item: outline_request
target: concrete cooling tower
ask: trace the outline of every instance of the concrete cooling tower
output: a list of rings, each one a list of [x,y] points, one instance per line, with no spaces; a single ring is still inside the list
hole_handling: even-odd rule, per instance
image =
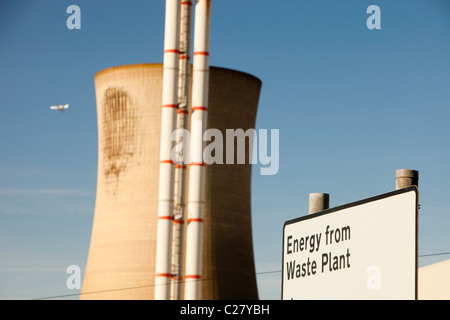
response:
[[[81,299],[154,299],[159,166],[160,162],[161,102],[163,64],[140,64],[115,67],[100,71],[95,77],[95,84],[98,118],[98,173],[96,203],[91,240]],[[241,299],[258,299],[253,252],[251,218],[251,168],[247,156],[246,164],[213,164],[206,167],[206,181],[204,212],[202,299],[210,300]],[[216,128],[222,131],[225,140],[225,129],[254,129],[261,84],[260,80],[248,74],[223,68],[211,67],[210,72],[208,122],[208,128]]]

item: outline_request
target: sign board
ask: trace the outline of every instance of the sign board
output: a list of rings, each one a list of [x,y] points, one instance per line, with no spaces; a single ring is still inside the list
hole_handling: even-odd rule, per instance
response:
[[[282,299],[334,299],[338,300],[351,299],[417,299],[418,217],[418,192],[416,187],[406,188],[330,209],[286,222],[283,229]]]

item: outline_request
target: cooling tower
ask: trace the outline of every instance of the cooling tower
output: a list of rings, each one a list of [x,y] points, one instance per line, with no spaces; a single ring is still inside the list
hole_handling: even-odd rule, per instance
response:
[[[95,86],[98,116],[98,173],[96,203],[89,253],[82,290],[81,299],[153,299],[154,295],[159,166],[163,64],[140,64],[115,67],[100,71],[95,77]],[[202,299],[210,300],[239,299],[258,299],[253,252],[251,218],[251,164],[215,164],[206,166],[206,183],[204,213],[204,236],[202,290]],[[261,84],[260,80],[248,74],[223,68],[211,67],[209,91],[208,127],[222,130],[225,143],[225,130],[254,128]]]

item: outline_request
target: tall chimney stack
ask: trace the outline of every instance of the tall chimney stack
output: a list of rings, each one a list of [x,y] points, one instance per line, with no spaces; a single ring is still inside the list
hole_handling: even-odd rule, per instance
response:
[[[203,158],[202,150],[204,150],[203,134],[206,128],[207,122],[207,118],[209,90],[209,53],[210,31],[210,12],[211,0],[198,0],[195,8],[194,41],[193,81],[192,96],[191,135],[190,150],[189,185],[188,206],[187,210],[188,220],[186,245],[185,300],[200,300],[201,292],[202,264],[204,208],[205,184],[205,165]]]
[[[179,61],[180,8],[181,4],[180,0],[166,0],[165,34],[164,47],[164,56],[162,102],[161,128],[160,159],[159,189],[156,255],[155,288],[155,300],[167,300],[170,296],[170,282],[172,277],[171,268],[172,231],[174,216],[173,208],[174,200],[174,163],[172,160],[171,153],[173,146],[171,136],[176,126],[176,119],[178,107],[178,83]]]

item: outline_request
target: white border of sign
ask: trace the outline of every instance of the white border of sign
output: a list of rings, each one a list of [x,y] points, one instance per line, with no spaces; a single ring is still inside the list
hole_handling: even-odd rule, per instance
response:
[[[282,280],[281,299],[369,299],[417,299],[418,293],[417,283],[418,257],[418,189],[414,186],[406,188],[350,203],[285,222],[283,227]],[[384,279],[384,291],[374,282],[374,288],[370,288],[371,272],[376,275],[379,259],[386,265],[380,268],[382,276],[387,276],[408,274],[407,279],[414,278],[414,283],[402,280],[395,290],[386,290],[394,281]],[[408,222],[397,218],[392,210],[391,204],[407,202],[407,207],[401,215],[406,215]],[[330,231],[340,229],[340,243],[332,243]],[[374,259],[374,263],[362,271],[362,259],[367,264],[367,257]],[[345,229],[350,220],[354,222],[353,229]],[[361,289],[360,280],[364,278],[366,288]],[[391,261],[395,261],[395,272],[391,271]],[[357,231],[357,226],[364,226],[365,232]],[[301,230],[300,234],[291,235],[294,229]],[[286,235],[286,228],[290,229],[287,240]],[[372,239],[379,232],[379,239]],[[303,286],[303,290],[296,291],[299,286]],[[390,235],[389,234],[398,230],[398,234]],[[349,233],[344,240],[344,232]],[[386,252],[378,248],[388,248]],[[404,240],[403,233],[409,238]],[[412,238],[416,239],[410,246]],[[388,206],[390,210],[382,210]],[[324,228],[330,224],[329,230]],[[382,274],[387,268],[389,272]],[[380,226],[386,230],[379,230]],[[405,263],[399,266],[400,261]],[[415,203],[411,203],[414,197]],[[400,242],[398,247],[396,241]],[[374,214],[376,219],[372,219]]]

